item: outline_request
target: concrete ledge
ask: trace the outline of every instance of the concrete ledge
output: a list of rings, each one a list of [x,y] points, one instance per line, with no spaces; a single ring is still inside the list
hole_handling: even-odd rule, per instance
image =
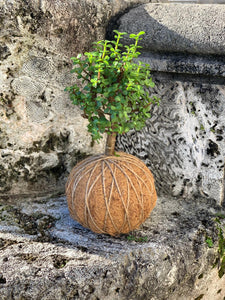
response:
[[[112,300],[140,299],[163,300],[193,300],[202,295],[202,300],[221,300],[225,293],[225,275],[219,280],[217,268],[212,269],[212,265],[215,260],[217,248],[217,237],[214,220],[216,213],[225,213],[214,201],[197,199],[193,201],[187,201],[168,197],[159,199],[156,207],[150,217],[139,230],[134,231],[131,235],[125,235],[115,238],[104,235],[97,235],[82,227],[70,218],[65,199],[61,198],[38,202],[26,201],[11,205],[1,204],[0,209],[1,214],[0,223],[0,287],[2,300],[21,299],[53,299],[64,300],[73,299]],[[205,242],[206,236],[210,236],[215,242],[215,247],[210,249]]]
[[[128,13],[121,17],[120,22],[119,31],[124,31],[130,33],[136,33],[142,30],[146,32],[141,45],[148,49],[155,52],[182,52],[187,53],[225,55],[225,6],[221,5],[211,4],[200,5],[194,4],[164,4],[166,3],[157,4],[149,3],[130,10]]]
[[[208,57],[203,56],[199,57],[199,55],[194,55],[170,54],[172,53],[163,54],[144,52],[140,55],[139,59],[143,62],[150,64],[150,70],[165,73],[172,73],[177,75],[184,74],[202,76],[206,76],[212,80],[213,77],[217,77],[214,80],[221,78],[221,82],[225,83],[224,82],[225,72],[225,57],[219,56],[221,57],[207,56]]]

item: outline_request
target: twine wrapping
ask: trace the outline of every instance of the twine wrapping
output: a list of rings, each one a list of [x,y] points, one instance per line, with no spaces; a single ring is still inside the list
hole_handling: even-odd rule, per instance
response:
[[[71,172],[66,185],[66,192],[69,210],[72,217],[76,220],[83,226],[97,233],[106,233],[114,236],[122,233],[126,233],[139,227],[149,215],[156,203],[157,197],[154,184],[154,179],[151,172],[141,160],[129,154],[119,152],[117,156],[96,155],[88,158],[76,165]]]

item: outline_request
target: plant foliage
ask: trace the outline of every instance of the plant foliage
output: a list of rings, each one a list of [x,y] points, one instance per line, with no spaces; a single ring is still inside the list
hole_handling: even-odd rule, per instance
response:
[[[218,274],[220,278],[225,274],[225,242],[224,231],[225,227],[223,228],[219,217],[218,217],[214,220],[217,222],[218,238],[218,256],[216,261],[216,265],[217,263],[219,268]]]
[[[99,140],[103,133],[115,133],[122,134],[127,132],[132,128],[139,130],[145,125],[146,119],[150,118],[150,108],[153,103],[158,103],[159,99],[154,96],[150,98],[148,88],[153,88],[154,84],[150,74],[149,65],[133,61],[140,55],[138,43],[142,34],[146,33],[142,31],[137,34],[130,34],[130,38],[134,40],[133,44],[122,47],[121,40],[126,33],[115,31],[115,41],[102,40],[94,43],[94,51],[84,53],[84,55],[78,54],[77,57],[71,57],[74,67],[71,72],[77,74],[77,78],[81,80],[81,84],[77,83],[70,87],[65,88],[69,93],[73,104],[78,105],[83,111],[83,117],[89,120],[88,131],[91,133],[94,140]]]
[[[221,219],[225,219],[225,215],[217,214],[217,217],[215,218],[217,233],[218,231],[218,245],[217,256],[215,261],[213,265],[213,267],[218,266],[218,275],[220,279],[225,273],[225,239],[224,232],[225,228],[221,221]],[[209,248],[212,248],[214,245],[212,238],[208,237],[206,237],[206,242]]]

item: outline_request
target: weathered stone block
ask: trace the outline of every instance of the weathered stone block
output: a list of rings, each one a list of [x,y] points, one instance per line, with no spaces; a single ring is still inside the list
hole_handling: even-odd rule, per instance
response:
[[[119,30],[131,33],[135,33],[144,30],[146,34],[140,44],[148,51],[169,53],[167,52],[208,54],[225,55],[225,30],[224,28],[225,10],[223,5],[209,4],[204,5],[192,4],[185,5],[181,3],[179,4],[157,4],[149,3],[138,7],[129,11],[128,13],[123,15],[118,23],[120,25]],[[129,42],[128,38],[124,37],[124,41]]]
[[[150,61],[157,84],[155,92],[162,98],[161,105],[152,111],[152,118],[141,133],[131,132],[119,140],[117,145],[142,158],[153,171],[157,180],[158,192],[162,191],[157,204],[150,217],[139,230],[116,238],[93,234],[71,219],[64,198],[38,201],[28,200],[0,204],[0,287],[2,300],[19,299],[96,299],[121,300],[125,299],[178,300],[222,300],[225,295],[225,275],[219,279],[217,268],[211,269],[217,256],[218,234],[214,220],[216,215],[224,216],[225,212],[218,204],[221,200],[224,145],[224,78],[224,57],[210,54],[214,46],[217,51],[222,51],[223,36],[218,47],[215,43],[216,36],[212,33],[213,46],[201,37],[204,47],[198,45],[198,35],[192,35],[188,28],[181,32],[179,28],[181,20],[185,23],[185,10],[192,12],[193,23],[198,16],[203,22],[207,16],[201,16],[201,9],[205,10],[206,6],[198,7],[198,12],[187,5],[180,14],[179,26],[171,19],[172,30],[163,25],[166,15],[173,16],[168,6],[158,6],[158,19],[153,20],[156,29],[161,29],[168,44],[159,38],[157,53],[152,48],[141,55],[142,61]],[[41,196],[41,192],[62,191],[65,176],[80,156],[102,150],[103,145],[92,147],[90,137],[84,129],[86,125],[75,107],[71,105],[63,90],[71,81],[69,57],[80,51],[89,49],[92,41],[103,37],[109,20],[107,31],[111,32],[114,21],[117,25],[118,16],[131,5],[149,2],[136,0],[62,1],[12,1],[2,0],[0,4],[1,40],[0,55],[1,59],[0,74],[0,116],[1,120],[0,137],[0,197],[25,194]],[[144,7],[138,7],[129,23],[136,24],[137,31],[151,29],[144,26],[143,20],[151,25],[145,15],[139,14]],[[214,243],[210,250],[205,241],[206,237],[211,237]],[[171,38],[174,53],[168,54],[170,39],[167,32]],[[223,16],[223,7],[219,6],[217,16]],[[187,46],[192,55],[188,55],[181,50]],[[206,30],[198,31],[207,34],[209,29],[204,22]],[[195,51],[203,51],[207,55],[203,57]],[[190,40],[194,37],[190,46],[187,42],[187,33]],[[216,15],[213,7],[212,15]],[[153,5],[151,11],[155,13]]]
[[[0,1],[0,117],[1,121],[0,128],[0,197],[6,197],[40,195],[40,192],[51,194],[64,192],[64,186],[67,175],[71,169],[82,156],[104,152],[104,142],[92,145],[92,140],[86,129],[87,123],[81,116],[79,109],[71,104],[68,96],[64,91],[65,87],[70,85],[76,79],[70,74],[71,66],[70,57],[89,49],[94,41],[104,38],[107,23],[115,14],[139,3],[149,2],[144,0],[120,1],[80,1],[76,0],[70,1],[24,1],[20,0],[12,1]],[[51,162],[47,162],[50,158]]]
[[[189,201],[167,196],[158,199],[157,204],[150,217],[140,228],[129,235],[123,235],[117,238],[104,235],[97,235],[86,229],[70,218],[65,198],[54,199],[45,201],[22,201],[10,205],[1,204],[0,209],[0,277],[1,299],[6,300],[33,299],[37,300],[46,299],[72,300],[77,299],[139,300],[143,299],[160,300],[193,300],[202,295],[202,300],[222,300],[225,294],[225,274],[222,278],[218,278],[218,268],[211,268],[217,256],[217,241],[218,237],[214,220],[216,214],[223,215],[225,212],[215,202],[200,198]],[[205,241],[207,236],[212,238],[214,245],[210,250]]]
[[[156,83],[155,93],[161,98],[160,106],[152,108],[152,117],[147,123],[145,128],[139,132],[130,131],[127,135],[119,137],[117,145],[120,150],[124,149],[144,160],[155,176],[159,194],[161,193],[188,198],[195,194],[215,199],[219,204],[224,204],[224,173],[225,143],[225,89],[224,85],[225,79],[225,43],[223,30],[224,16],[219,26],[217,17],[225,15],[225,8],[218,5],[208,5],[204,6],[175,4],[146,4],[132,10],[119,19],[119,31],[138,32],[145,29],[146,35],[141,42],[144,50],[140,57],[141,61],[149,63]]]

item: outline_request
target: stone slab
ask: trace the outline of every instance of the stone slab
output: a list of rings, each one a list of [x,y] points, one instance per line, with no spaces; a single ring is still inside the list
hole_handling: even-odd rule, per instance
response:
[[[20,299],[51,300],[87,299],[122,300],[130,299],[137,300],[143,299],[160,300],[192,300],[202,295],[202,300],[221,300],[225,295],[225,275],[220,279],[218,275],[218,268],[212,269],[212,265],[217,255],[217,232],[214,220],[216,214],[224,215],[225,211],[212,200],[207,202],[203,199],[193,199],[189,201],[168,197],[160,197],[154,210],[145,223],[137,230],[128,235],[113,237],[95,234],[84,228],[70,218],[65,197],[48,200],[34,201],[22,201],[5,205],[3,202],[0,207],[0,288],[2,300]],[[215,243],[213,248],[208,248],[205,241],[206,237],[211,237]]]
[[[171,73],[176,76],[188,75],[191,79],[191,75],[202,77],[204,76],[208,82],[224,84],[225,70],[225,56],[208,56],[202,55],[202,56],[191,54],[188,55],[180,53],[166,53],[162,54],[158,53],[152,53],[144,50],[138,58],[143,62],[149,64],[152,72],[156,71],[162,73]]]
[[[137,33],[142,30],[146,32],[146,34],[140,44],[146,49],[156,52],[178,52],[187,53],[206,54],[225,55],[225,6],[217,4],[202,4],[164,3],[147,3],[131,10],[126,14],[123,15],[118,23],[119,25],[119,31],[131,33]],[[125,42],[129,42],[128,39],[125,38]]]

